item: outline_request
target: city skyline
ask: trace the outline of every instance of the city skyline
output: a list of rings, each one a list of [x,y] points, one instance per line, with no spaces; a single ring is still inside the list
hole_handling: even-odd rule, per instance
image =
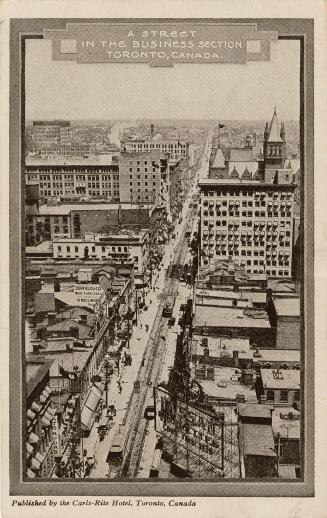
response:
[[[51,61],[50,40],[28,40],[26,47],[26,120],[60,118],[73,120],[98,119],[118,120],[163,119],[162,114],[165,113],[165,119],[182,120],[248,120],[257,121],[270,119],[273,106],[277,105],[280,120],[299,120],[299,97],[300,47],[297,41],[279,41],[271,46],[271,62],[251,62],[245,67],[241,65],[176,65],[171,68],[155,68],[139,64],[86,64],[80,65],[70,61]],[[252,100],[256,101],[256,109],[254,114]]]

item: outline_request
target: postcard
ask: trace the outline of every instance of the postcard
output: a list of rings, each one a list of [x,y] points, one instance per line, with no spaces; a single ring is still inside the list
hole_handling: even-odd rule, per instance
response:
[[[323,75],[323,11],[320,2],[311,13],[307,2],[288,2],[288,13],[279,2],[273,16],[268,1],[256,6],[226,2],[190,4],[190,16],[185,2],[158,3],[158,13],[147,3],[120,5],[116,2],[99,4],[99,16],[89,2],[68,3],[61,14],[57,3],[33,2],[5,5],[3,48],[8,48],[9,78],[2,91],[8,95],[9,136],[3,148],[8,160],[4,191],[10,197],[3,211],[11,233],[3,251],[10,250],[7,274],[9,299],[8,383],[4,404],[3,481],[4,516],[58,516],[60,512],[126,516],[131,512],[151,515],[171,512],[217,516],[273,516],[277,508],[280,516],[323,517],[323,445],[319,442],[326,399],[319,381],[326,355],[321,345],[325,331],[317,326],[323,281],[324,240],[319,238],[325,214],[318,212],[324,184],[320,176],[321,130],[325,114],[315,78]]]

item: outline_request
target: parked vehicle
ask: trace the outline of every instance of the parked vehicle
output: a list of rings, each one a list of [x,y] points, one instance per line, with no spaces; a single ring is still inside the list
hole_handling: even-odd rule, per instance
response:
[[[151,420],[155,418],[155,410],[154,406],[147,406],[144,413],[144,417],[149,420]]]

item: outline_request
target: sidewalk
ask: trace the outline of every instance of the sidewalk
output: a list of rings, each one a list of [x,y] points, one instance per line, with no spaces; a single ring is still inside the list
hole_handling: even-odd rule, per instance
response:
[[[176,230],[176,238],[167,245],[160,267],[160,271],[155,274],[153,281],[153,288],[150,288],[145,297],[145,303],[148,309],[139,313],[137,326],[133,326],[132,334],[129,345],[129,352],[132,358],[132,364],[121,369],[118,376],[116,371],[112,376],[107,388],[108,394],[108,406],[114,405],[116,409],[116,415],[112,422],[112,427],[107,433],[103,440],[99,441],[97,423],[93,424],[89,437],[83,439],[83,449],[87,449],[89,455],[95,455],[96,463],[89,476],[91,478],[104,478],[108,476],[109,468],[106,459],[114,437],[125,416],[128,405],[143,357],[146,350],[160,302],[160,294],[165,289],[166,271],[170,263],[170,256],[174,249],[180,241],[180,236],[186,224],[187,205],[183,211],[183,220]],[[146,450],[148,458],[141,473],[146,473],[152,460],[151,450],[154,450],[156,434],[154,428],[150,426],[151,432],[148,437]],[[180,304],[188,295],[188,290],[181,285],[176,300],[174,312],[177,318]],[[178,328],[177,324],[168,332],[170,340],[176,341]],[[170,357],[176,344],[168,352],[168,363],[172,362]],[[102,415],[106,415],[107,408],[104,408]],[[119,392],[118,380],[122,386]],[[147,324],[148,332],[144,329]],[[106,394],[102,397],[106,400]]]

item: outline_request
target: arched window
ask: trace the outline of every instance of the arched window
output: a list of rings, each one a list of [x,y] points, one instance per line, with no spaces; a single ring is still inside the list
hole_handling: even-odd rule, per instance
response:
[[[67,246],[66,249],[67,252],[70,252],[70,246]]]

